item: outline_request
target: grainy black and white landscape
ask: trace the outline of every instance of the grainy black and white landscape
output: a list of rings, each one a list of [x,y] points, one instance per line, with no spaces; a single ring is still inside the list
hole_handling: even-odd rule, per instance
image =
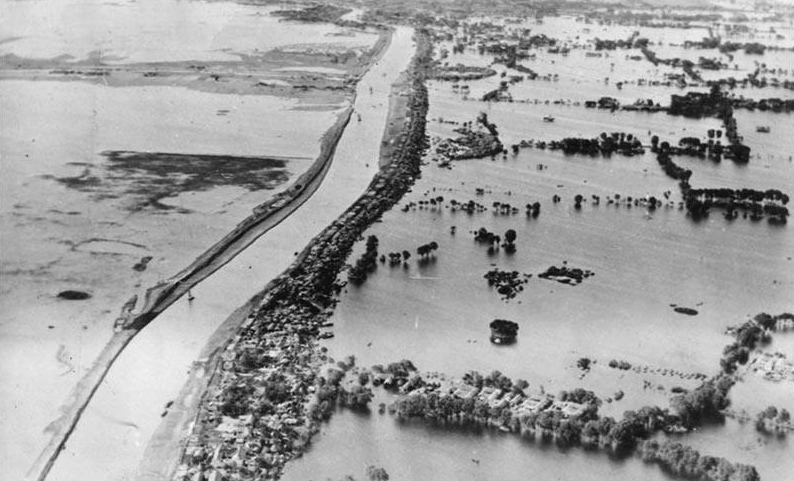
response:
[[[252,0],[0,0],[0,437],[0,463],[8,480],[377,480],[470,479],[788,481],[794,472],[794,236],[788,223],[794,170],[794,3],[778,1],[373,0],[283,1]]]

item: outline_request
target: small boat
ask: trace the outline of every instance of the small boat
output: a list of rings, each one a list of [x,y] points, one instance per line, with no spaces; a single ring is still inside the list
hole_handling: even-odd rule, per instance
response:
[[[553,116],[544,116],[543,119],[544,122],[554,122],[554,120],[555,120]]]
[[[769,126],[757,126],[756,129],[757,132],[764,133],[769,133],[771,130]]]
[[[190,290],[188,290],[188,298],[187,296],[188,301],[193,301],[195,298]]]

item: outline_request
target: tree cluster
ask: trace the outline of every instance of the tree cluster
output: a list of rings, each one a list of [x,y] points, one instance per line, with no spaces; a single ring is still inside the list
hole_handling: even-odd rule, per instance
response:
[[[340,386],[338,394],[338,402],[340,406],[349,408],[354,410],[365,411],[369,409],[369,404],[373,397],[372,391],[369,387],[357,385],[348,390],[341,387]]]
[[[724,458],[719,458],[700,454],[697,450],[676,442],[666,441],[661,443],[655,440],[647,440],[641,444],[640,453],[644,462],[657,464],[671,474],[689,479],[708,481],[760,481],[760,476],[754,467],[747,465],[731,463]]]
[[[619,360],[611,359],[608,364],[610,368],[624,370],[629,370],[633,367],[632,366],[629,362],[623,360]]]
[[[377,254],[378,240],[376,236],[371,235],[367,238],[365,251],[362,255],[348,271],[348,280],[356,285],[362,284],[370,273],[374,272],[377,267]]]
[[[691,170],[683,168],[674,163],[671,158],[669,153],[667,153],[663,148],[657,155],[657,160],[666,175],[674,179],[688,184],[688,182],[692,174]]]
[[[417,255],[423,258],[426,258],[437,250],[439,246],[436,241],[431,241],[430,243],[421,245],[417,249]]]
[[[508,343],[514,341],[520,325],[512,321],[501,319],[494,319],[489,325],[491,332],[491,340],[495,342],[504,343]]]
[[[703,383],[697,388],[689,392],[675,396],[670,401],[672,410],[675,411],[683,426],[691,428],[706,420],[723,419],[722,411],[729,405],[728,392],[735,381],[729,377],[723,375]]]
[[[524,290],[523,285],[527,283],[532,274],[525,274],[521,275],[518,271],[504,271],[494,268],[486,273],[483,277],[487,280],[489,286],[495,287],[498,293],[502,296],[502,300],[509,300],[514,298],[520,292]]]
[[[780,436],[785,436],[787,426],[791,430],[790,424],[791,418],[789,411],[783,408],[779,409],[774,406],[770,406],[757,415],[755,425],[757,431],[767,434],[776,434]]]
[[[387,258],[388,256],[388,263],[390,267],[399,266],[402,262],[407,267],[407,263],[411,256],[410,252],[406,250],[401,251],[403,252],[390,252],[384,255],[381,255],[379,259],[382,264],[386,263]]]
[[[539,274],[538,277],[557,281],[568,284],[572,282],[578,284],[582,282],[582,280],[590,277],[594,275],[593,271],[576,268],[572,268],[564,265],[560,267],[551,266],[545,271]]]
[[[527,217],[537,218],[538,217],[540,213],[541,205],[539,202],[535,202],[531,204],[528,203],[526,206],[526,213]]]
[[[749,354],[754,348],[760,344],[768,342],[769,336],[764,326],[754,319],[747,321],[734,330],[734,342],[726,346],[723,351],[723,356],[720,361],[721,368],[724,372],[729,374],[734,372],[738,366],[746,364],[749,359]],[[768,318],[762,315],[757,316],[762,322],[766,322]]]

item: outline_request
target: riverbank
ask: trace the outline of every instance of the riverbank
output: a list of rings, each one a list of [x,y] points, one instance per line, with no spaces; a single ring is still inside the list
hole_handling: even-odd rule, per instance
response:
[[[257,294],[243,306],[234,311],[216,330],[203,348],[198,360],[191,367],[187,382],[180,391],[171,408],[164,412],[164,419],[147,445],[143,461],[138,471],[137,478],[141,481],[166,479],[173,475],[186,439],[194,427],[199,405],[207,401],[208,387],[215,379],[213,375],[217,372],[223,351],[230,348],[229,344],[237,339],[235,334],[249,325],[258,306],[262,304],[264,295],[279,286],[281,281],[281,276],[269,282],[261,292]],[[391,138],[399,128],[396,123],[397,118],[404,114],[406,103],[405,97],[400,90],[394,87],[389,99],[388,119],[384,139]],[[373,56],[373,65],[390,46],[392,34],[381,36],[375,48],[380,54]],[[290,270],[304,261],[308,252],[305,248],[291,265]],[[406,73],[402,73],[395,87],[399,85],[404,88],[407,81]],[[300,179],[294,183],[294,187],[299,187],[302,183]],[[278,199],[273,198],[268,204],[278,203]],[[382,150],[381,163],[386,162]],[[268,209],[264,204],[256,209]],[[352,109],[347,115],[349,121]],[[310,176],[308,172],[301,177]]]
[[[252,97],[198,93],[179,88],[110,88],[77,82],[4,81],[0,81],[3,110],[16,120],[0,129],[3,173],[0,189],[0,311],[0,349],[7,354],[1,370],[0,413],[10,422],[0,429],[0,458],[20,470],[9,477],[20,480],[50,438],[43,429],[60,415],[61,404],[109,341],[120,308],[133,294],[173,276],[250,214],[252,208],[289,186],[318,156],[321,137],[336,120],[344,105],[328,112],[299,112],[290,109],[296,103],[264,96]],[[183,159],[165,162],[149,156],[136,167],[102,154],[111,150],[184,154]],[[205,161],[198,165],[189,158],[202,153],[234,156],[258,172],[243,179],[228,162]],[[57,293],[72,290],[91,295],[83,300],[62,299]],[[295,137],[284,137],[293,122],[306,127]],[[230,108],[229,116],[217,116],[215,110]],[[212,185],[210,179],[225,176],[221,185]],[[131,105],[138,109],[135,116],[128,114]],[[264,164],[246,157],[267,158]],[[269,112],[268,118],[260,119],[261,112]]]
[[[302,205],[316,190],[322,181],[330,165],[336,145],[351,117],[353,107],[348,107],[339,117],[337,121],[322,138],[320,154],[314,163],[289,188],[253,209],[254,213],[238,224],[236,228],[211,247],[186,268],[171,278],[145,291],[143,307],[136,313],[127,310],[123,311],[116,324],[117,329],[126,329],[139,330],[143,328],[165,309],[199,282],[210,275],[253,242],[260,236],[272,228]],[[133,297],[127,305],[135,305],[137,298]]]
[[[274,227],[298,208],[316,191],[329,168],[335,147],[353,111],[349,106],[323,138],[320,155],[308,170],[296,180],[290,188],[254,209],[254,214],[243,221],[231,232],[199,257],[189,266],[171,278],[146,290],[143,297],[143,304],[138,312],[132,311],[138,302],[138,296],[134,295],[122,308],[116,323],[114,335],[102,353],[75,388],[59,419],[52,423],[49,428],[53,433],[52,439],[29,472],[37,474],[37,479],[44,480],[99,385],[118,356],[135,336],[159,315],[189,290],[228,262],[263,234]]]
[[[179,2],[155,2],[145,1],[119,5],[106,1],[95,2],[90,6],[65,2],[58,7],[57,14],[38,0],[25,7],[9,4],[0,7],[9,24],[4,34],[8,39],[0,48],[0,79],[79,81],[117,87],[134,86],[180,86],[197,91],[243,95],[267,95],[300,100],[307,104],[329,104],[343,101],[348,89],[367,68],[368,50],[376,40],[377,32],[353,26],[333,24],[330,17],[323,22],[305,23],[283,22],[274,13],[277,7],[230,2],[203,2],[186,10]],[[24,25],[32,21],[49,22],[54,14],[63,23],[45,34],[49,37],[45,42]],[[107,28],[85,36],[78,12],[96,17]],[[176,27],[168,15],[183,18],[187,14],[192,22]]]
[[[159,481],[170,478],[176,469],[185,440],[191,433],[199,405],[204,402],[209,384],[213,381],[212,375],[216,372],[218,363],[223,349],[234,335],[246,322],[253,311],[262,301],[263,292],[255,296],[248,302],[233,312],[215,332],[207,342],[198,359],[192,364],[187,381],[178,394],[173,402],[162,414],[163,420],[147,444],[143,460],[137,472],[137,481]],[[265,287],[266,292],[272,283]]]
[[[177,474],[179,478],[201,471],[208,475],[240,448],[233,445],[243,443],[248,451],[256,450],[259,455],[249,452],[247,465],[265,479],[278,478],[285,462],[301,453],[317,429],[323,411],[314,400],[314,381],[324,357],[318,346],[319,333],[334,305],[333,292],[341,287],[336,278],[360,233],[400,199],[418,173],[425,142],[425,122],[427,99],[423,72],[429,58],[430,44],[420,34],[417,50],[406,83],[398,86],[400,92],[408,94],[407,115],[397,147],[391,154],[391,161],[381,167],[364,194],[340,217],[311,242],[288,270],[277,279],[250,320],[225,350],[224,362],[216,361],[217,370],[197,417],[196,425],[186,447]],[[279,391],[288,393],[272,403],[260,397],[248,399],[255,391],[238,387],[242,379],[249,386],[259,382],[274,383]],[[237,433],[237,422],[248,423],[245,413],[254,411],[255,415],[247,435],[240,438],[226,436],[218,429]],[[236,418],[219,427],[225,413]],[[268,365],[281,366],[278,373],[268,369]]]
[[[29,472],[29,476],[34,475],[39,479],[45,479],[99,385],[118,356],[135,336],[161,313],[192,288],[228,262],[266,232],[276,226],[302,205],[318,188],[329,169],[337,143],[349,122],[353,109],[351,105],[341,113],[334,125],[322,136],[320,153],[314,163],[289,188],[253,209],[253,214],[238,224],[236,228],[202,254],[190,265],[171,278],[146,290],[140,303],[138,295],[134,295],[122,308],[121,313],[116,322],[115,333],[99,358],[86,373],[71,395],[71,401],[63,408],[61,417],[49,426],[54,435]],[[383,33],[370,59],[370,65],[375,64],[389,44],[389,35]]]

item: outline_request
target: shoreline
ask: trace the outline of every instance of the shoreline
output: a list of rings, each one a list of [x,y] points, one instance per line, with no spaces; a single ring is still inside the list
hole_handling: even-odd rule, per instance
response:
[[[228,234],[195,259],[191,264],[170,278],[145,290],[140,311],[133,312],[139,301],[137,293],[123,305],[112,336],[100,355],[69,395],[71,401],[61,407],[62,415],[48,426],[48,431],[54,431],[51,439],[28,471],[26,478],[44,481],[96,391],[115,361],[132,339],[160,314],[189,290],[212,274],[249,246],[262,235],[280,223],[307,201],[319,187],[330,167],[337,144],[352,116],[355,97],[353,92],[348,105],[335,122],[321,138],[320,152],[314,163],[285,190],[254,208],[252,215],[243,220]],[[356,84],[382,55],[390,43],[391,34],[382,33],[375,44],[367,67],[357,80]]]
[[[273,415],[265,415],[268,421],[257,421],[258,426],[267,425],[268,438],[258,438],[256,433],[250,433],[252,441],[263,445],[264,467],[259,468],[262,479],[277,479],[288,461],[302,454],[309,445],[312,435],[318,431],[323,409],[312,394],[307,393],[307,382],[319,375],[320,361],[324,356],[319,349],[319,329],[324,326],[335,304],[332,292],[338,285],[335,280],[360,233],[403,197],[418,175],[425,142],[425,124],[427,109],[427,91],[424,85],[424,71],[431,46],[426,36],[416,31],[417,46],[406,74],[400,76],[392,86],[392,101],[398,96],[407,98],[405,102],[390,102],[390,108],[398,109],[389,112],[379,153],[380,168],[364,193],[342,214],[309,243],[290,267],[268,285],[258,306],[224,349],[223,364],[215,349],[214,369],[192,424],[191,433],[185,441],[179,466],[169,477],[192,476],[195,468],[209,475],[203,462],[201,467],[188,466],[192,461],[214,452],[224,446],[223,441],[214,436],[214,425],[220,417],[217,409],[225,388],[235,384],[227,378],[251,343],[281,348],[282,354],[277,362],[290,365],[292,393]],[[384,141],[390,137],[398,141],[393,149],[384,149]],[[396,126],[393,121],[398,117],[401,110],[409,121]],[[236,401],[250,406],[255,400],[242,398]],[[276,447],[285,442],[291,447]]]
[[[245,27],[272,29],[289,33],[274,43],[268,39],[264,49],[256,33],[247,35],[244,42],[227,41],[225,34],[219,44],[197,54],[193,51],[160,47],[141,52],[129,48],[126,37],[117,42],[106,40],[103,50],[94,50],[88,45],[71,45],[71,35],[63,34],[66,45],[62,48],[41,50],[24,45],[12,45],[0,54],[0,80],[12,80],[82,82],[113,87],[150,86],[176,86],[207,93],[225,93],[239,95],[267,95],[298,100],[302,103],[338,103],[343,101],[350,87],[368,69],[367,62],[381,32],[366,29],[361,25],[337,22],[330,17],[321,22],[307,22],[303,24],[308,33],[295,29],[299,22],[281,27],[282,19],[270,13],[279,10],[277,5],[231,1],[233,8],[232,18],[240,19]],[[25,39],[24,31],[22,35],[9,37],[9,43]],[[198,29],[207,34],[217,34],[211,26]],[[131,8],[131,15],[142,14],[141,8]],[[314,68],[329,69],[318,75]],[[205,9],[199,9],[198,15],[207,15]],[[156,29],[154,35],[163,33]],[[296,67],[294,71],[282,70]]]
[[[258,308],[267,301],[267,297],[280,286],[286,273],[303,263],[310,251],[309,247],[323,234],[321,233],[313,239],[306,248],[301,251],[285,272],[268,282],[263,289],[245,304],[234,311],[217,329],[203,347],[199,358],[191,367],[188,378],[154,434],[148,442],[142,462],[135,477],[139,481],[152,481],[170,478],[175,471],[187,438],[197,421],[200,406],[209,393],[208,388],[213,381],[223,352],[240,337],[238,332],[246,328]],[[391,44],[392,33],[375,42],[380,53],[371,60],[370,64],[375,64]],[[392,106],[391,101],[386,128],[390,125],[392,116],[397,114],[391,110]],[[405,72],[399,78],[404,80]],[[381,165],[385,165],[381,156]]]
[[[199,359],[192,364],[188,375],[188,379],[178,393],[171,406],[164,411],[163,419],[155,432],[148,442],[144,453],[143,460],[137,469],[135,479],[139,481],[160,481],[169,477],[176,468],[183,445],[183,441],[187,438],[194,423],[198,407],[206,395],[207,388],[212,381],[216,367],[224,348],[237,330],[244,325],[250,314],[261,301],[265,291],[271,287],[269,283],[262,293],[257,294],[245,304],[233,312],[215,331],[202,349]]]

